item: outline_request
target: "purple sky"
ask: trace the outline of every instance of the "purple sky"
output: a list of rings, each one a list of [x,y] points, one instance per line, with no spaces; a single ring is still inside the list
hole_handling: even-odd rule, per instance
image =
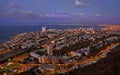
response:
[[[25,23],[106,23],[119,24],[120,22],[120,0],[0,0],[0,24],[4,24]]]

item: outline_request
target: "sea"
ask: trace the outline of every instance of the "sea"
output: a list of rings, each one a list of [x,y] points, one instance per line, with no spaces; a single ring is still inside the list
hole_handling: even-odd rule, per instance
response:
[[[9,38],[16,35],[17,34],[23,33],[26,32],[40,31],[41,31],[42,26],[46,26],[47,29],[68,29],[81,28],[101,28],[98,26],[91,26],[93,27],[89,26],[82,26],[68,25],[62,25],[64,26],[60,25],[12,25],[8,26],[8,25],[3,26],[4,25],[0,26],[0,44],[1,44],[9,40]]]

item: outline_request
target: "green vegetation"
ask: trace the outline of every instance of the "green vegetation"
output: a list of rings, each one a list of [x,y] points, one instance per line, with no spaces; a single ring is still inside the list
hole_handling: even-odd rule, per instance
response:
[[[18,66],[18,64],[14,62],[11,62],[6,65],[0,67],[2,69],[12,68],[13,67]]]

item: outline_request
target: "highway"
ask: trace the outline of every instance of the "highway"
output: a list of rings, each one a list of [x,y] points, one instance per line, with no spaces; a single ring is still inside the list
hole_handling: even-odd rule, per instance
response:
[[[29,49],[25,49],[27,50],[19,50],[13,51],[9,53],[6,53],[2,55],[0,55],[0,63],[2,63],[10,58],[14,57],[15,56],[23,53],[29,51]]]

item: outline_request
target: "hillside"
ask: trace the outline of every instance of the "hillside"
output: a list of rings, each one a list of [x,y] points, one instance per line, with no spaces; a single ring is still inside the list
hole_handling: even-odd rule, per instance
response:
[[[108,54],[107,58],[105,58],[94,64],[89,66],[83,67],[85,68],[80,68],[72,71],[67,74],[70,75],[120,75],[120,45],[115,48],[117,49],[110,50],[112,51]]]

